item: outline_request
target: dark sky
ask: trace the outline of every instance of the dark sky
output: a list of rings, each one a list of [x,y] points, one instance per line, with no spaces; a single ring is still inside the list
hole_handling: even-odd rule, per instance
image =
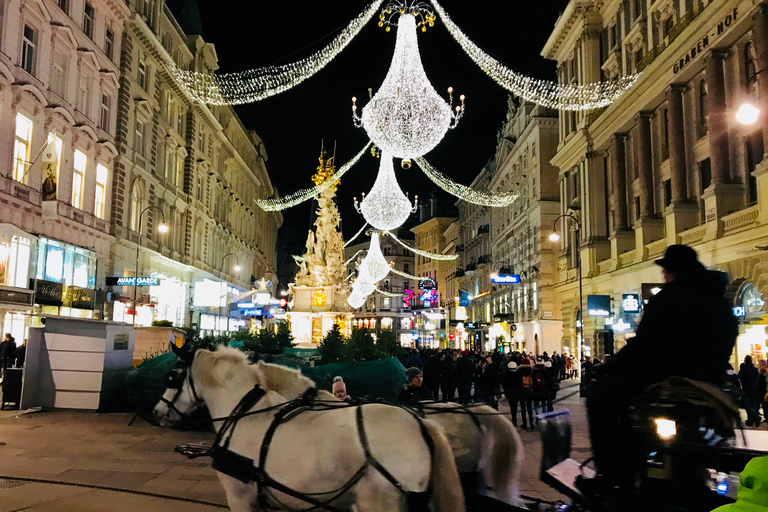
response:
[[[267,167],[273,183],[283,195],[312,185],[310,178],[315,171],[322,139],[327,148],[337,144],[337,166],[344,164],[367,143],[365,131],[353,127],[351,115],[351,96],[357,96],[359,108],[367,102],[367,88],[378,89],[388,70],[395,42],[395,29],[388,33],[377,26],[375,16],[344,51],[323,70],[293,89],[262,101],[237,108],[246,126],[256,130],[265,142],[269,155]],[[222,73],[267,65],[289,63],[307,56],[328,44],[368,3],[360,1],[311,2],[303,0],[286,2],[198,0],[203,26],[204,40],[215,44]],[[481,71],[465,54],[438,18],[434,27],[419,35],[420,52],[427,75],[437,91],[447,97],[446,88],[453,86],[455,97],[466,94],[466,113],[461,121],[426,158],[441,171],[467,186],[494,153],[497,131],[506,117],[508,93]],[[540,78],[554,79],[554,63],[539,56],[560,12],[568,4],[567,0],[479,0],[473,1],[443,0],[442,4],[455,23],[477,44],[506,65]],[[371,189],[379,162],[367,155],[343,178],[337,193],[345,237],[351,237],[363,224],[363,218],[352,208],[352,197]],[[281,241],[303,246],[311,219],[309,202],[283,212],[285,221],[279,235]],[[396,161],[397,176],[403,191],[425,197],[435,188],[415,164],[410,170],[402,170]]]

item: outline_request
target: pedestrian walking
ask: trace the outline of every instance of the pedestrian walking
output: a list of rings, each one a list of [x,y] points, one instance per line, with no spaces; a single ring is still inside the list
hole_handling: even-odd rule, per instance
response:
[[[504,375],[502,383],[502,387],[505,395],[509,403],[512,422],[515,427],[518,427],[517,415],[518,403],[520,403],[520,398],[523,388],[521,375],[517,372],[518,366],[514,361],[507,362],[507,370]],[[525,424],[525,411],[523,408],[521,415]]]
[[[425,358],[423,371],[424,385],[432,395],[433,399],[437,400],[439,397],[439,392],[441,376],[441,361],[439,355],[434,351],[430,351],[430,354]]]
[[[533,407],[533,372],[531,360],[527,357],[522,359],[521,364],[517,371],[521,378],[522,386],[520,396],[522,429],[534,428]]]
[[[6,333],[3,341],[0,345],[0,378],[4,377],[6,369],[13,366],[16,349],[16,345],[14,337],[10,333]]]
[[[756,381],[755,392],[756,399],[762,408],[763,416],[763,420],[768,424],[768,362],[765,360],[760,360],[758,366],[758,376]]]
[[[743,405],[747,413],[747,417],[746,426],[757,426],[760,424],[759,407],[759,403],[756,391],[758,372],[752,361],[751,355],[746,355],[743,362],[740,366],[738,374],[739,379],[744,394]]]
[[[443,354],[443,358],[441,362],[441,371],[440,384],[443,401],[453,401],[455,397],[456,383],[456,369],[452,354],[447,349]]]
[[[467,351],[462,351],[461,356],[456,363],[456,378],[458,389],[460,403],[467,405],[471,398],[472,380],[474,373],[474,365],[471,359],[470,359]]]
[[[17,347],[14,358],[15,360],[15,368],[23,368],[25,361],[25,357],[27,345],[26,339],[21,346]]]
[[[493,406],[495,405],[494,394],[497,385],[498,373],[498,368],[492,362],[492,357],[489,353],[481,363],[476,372],[477,377],[476,382],[476,400],[487,404]]]

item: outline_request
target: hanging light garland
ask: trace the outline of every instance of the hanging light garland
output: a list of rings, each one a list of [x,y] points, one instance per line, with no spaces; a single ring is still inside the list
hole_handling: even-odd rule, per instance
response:
[[[612,103],[634,85],[641,74],[631,75],[614,80],[583,85],[575,84],[564,84],[528,77],[507,67],[487,54],[476,45],[456,26],[437,0],[430,0],[445,26],[467,54],[480,68],[501,86],[514,94],[534,103],[548,107],[563,110],[592,110],[604,107]]]
[[[344,245],[345,248],[350,244],[356,239],[357,239],[360,234],[362,234],[365,229],[368,225],[367,221],[363,226],[351,239],[347,241]]]
[[[413,275],[399,270],[393,267],[390,270],[391,273],[399,275],[408,279],[415,280],[421,280],[423,277]]]
[[[345,164],[329,179],[317,186],[307,189],[300,190],[282,198],[276,199],[266,199],[254,200],[260,208],[266,211],[278,211],[287,209],[318,195],[326,189],[335,185],[347,171],[355,164],[356,164],[371,144],[370,141],[361,151]]]
[[[438,254],[420,250],[402,241],[395,235],[391,232],[387,232],[387,234],[397,241],[400,245],[416,254],[418,254],[427,258],[439,261],[451,261],[456,259],[460,256],[458,254],[450,255]]]
[[[277,66],[270,66],[239,72],[216,75],[180,69],[174,65],[168,66],[168,70],[177,81],[197,102],[215,105],[231,105],[255,102],[283,92],[294,87],[321,70],[342,51],[377,12],[383,0],[375,0],[359,15],[327,46],[311,56],[293,63]]]
[[[383,279],[388,275],[391,268],[381,251],[378,232],[374,232],[371,236],[370,246],[367,253],[360,266],[364,274],[371,277],[375,283]]]
[[[416,158],[416,163],[427,176],[432,181],[442,189],[452,195],[464,201],[474,204],[491,207],[503,207],[508,206],[517,199],[519,193],[513,192],[506,192],[495,194],[477,191],[471,189],[454,181],[440,172],[432,166],[423,158]]]
[[[452,109],[452,89],[449,89],[449,102],[445,101],[434,89],[424,71],[419,52],[417,36],[417,17],[420,7],[405,3],[399,11],[396,46],[389,70],[381,87],[362,110],[362,115],[358,117],[357,112],[356,98],[353,98],[353,119],[357,127],[362,126],[377,147],[395,157],[405,159],[402,165],[406,168],[410,166],[410,159],[426,154],[440,142],[449,128],[455,127],[464,112],[464,96],[461,96],[461,105]],[[380,25],[384,24],[383,15],[388,11],[386,7],[380,18]],[[387,21],[387,31],[391,27]]]
[[[404,295],[401,293],[394,293],[385,291],[378,288],[375,288],[375,292],[376,292],[386,297],[395,298],[393,297],[398,297]]]
[[[355,207],[363,216],[367,222],[377,229],[384,231],[399,228],[418,207],[418,195],[413,205],[400,188],[395,175],[392,157],[387,152],[382,152],[379,170],[376,180],[369,194],[364,196],[361,204],[354,198]]]

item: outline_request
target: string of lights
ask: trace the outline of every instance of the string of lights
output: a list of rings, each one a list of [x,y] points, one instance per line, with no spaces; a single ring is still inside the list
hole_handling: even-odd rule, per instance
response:
[[[350,258],[344,263],[344,267],[345,266],[349,265],[353,260],[354,262],[355,258],[364,250],[360,249],[362,250],[359,250]]]
[[[355,240],[361,234],[362,234],[365,229],[368,225],[367,221],[363,226],[351,239],[347,241],[344,245],[345,248]]]
[[[343,30],[330,44],[311,56],[293,63],[277,66],[269,66],[238,72],[217,75],[180,69],[172,65],[168,66],[168,71],[196,101],[214,105],[234,105],[255,102],[289,90],[320,71],[342,51],[377,12],[383,0],[375,0]]]
[[[422,279],[422,277],[413,275],[399,270],[393,267],[390,270],[391,273],[399,275],[408,279],[415,280],[417,281]]]
[[[457,259],[459,256],[458,254],[450,255],[438,254],[420,250],[404,242],[391,232],[386,232],[390,236],[402,246],[407,249],[415,253],[425,257],[439,261],[449,261]]]
[[[477,191],[456,182],[440,172],[424,159],[420,157],[415,159],[416,163],[427,176],[432,181],[442,189],[452,195],[464,201],[474,204],[491,207],[503,207],[508,206],[517,199],[518,195],[516,192],[506,192],[495,194]]]
[[[360,204],[354,199],[356,208],[363,216],[367,222],[377,229],[384,231],[399,228],[417,208],[417,200],[413,205],[402,191],[396,179],[392,158],[386,151],[382,151],[380,160],[379,171],[374,184],[369,194],[364,196]]]
[[[355,164],[356,164],[371,144],[370,140],[364,148],[349,161],[342,166],[336,173],[327,180],[319,185],[311,188],[300,190],[282,198],[274,199],[266,199],[254,200],[260,208],[266,211],[278,211],[287,209],[318,195],[326,189],[335,185],[348,170]]]
[[[374,291],[386,297],[392,297],[390,298],[398,297],[404,295],[401,293],[395,293],[389,292],[382,290],[377,287]]]
[[[560,84],[552,81],[533,79],[509,68],[487,54],[471,41],[453,22],[441,5],[435,0],[430,0],[445,26],[467,54],[484,72],[501,86],[514,94],[532,102],[548,107],[563,110],[592,110],[604,107],[612,103],[634,85],[641,74],[630,75],[616,80],[586,84]]]

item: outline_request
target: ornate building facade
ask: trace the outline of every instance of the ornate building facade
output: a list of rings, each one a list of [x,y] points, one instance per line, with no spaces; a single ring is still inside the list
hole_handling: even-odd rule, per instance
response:
[[[579,308],[576,247],[580,247],[584,295],[583,353],[599,356],[620,346],[632,333],[636,313],[626,309],[625,298],[646,298],[663,278],[654,262],[670,244],[683,243],[695,247],[705,265],[728,272],[732,281],[729,297],[743,317],[735,358],[740,359],[747,353],[763,355],[766,337],[763,314],[768,256],[764,249],[768,235],[768,162],[764,157],[768,132],[764,113],[753,125],[742,125],[735,114],[747,100],[768,111],[768,48],[768,8],[765,3],[734,0],[658,0],[608,1],[572,0],[563,13],[541,54],[558,62],[559,82],[583,84],[643,72],[633,89],[605,109],[592,112],[560,112],[559,146],[551,162],[560,169],[560,214],[572,213],[579,221],[578,241],[573,233],[561,238],[555,291],[562,297],[563,344],[575,352],[580,347],[576,322]],[[610,317],[590,316],[585,306],[588,294],[611,297]]]

